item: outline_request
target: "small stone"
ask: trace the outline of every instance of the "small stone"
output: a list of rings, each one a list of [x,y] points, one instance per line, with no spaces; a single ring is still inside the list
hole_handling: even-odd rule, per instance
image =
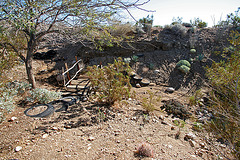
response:
[[[10,121],[13,121],[17,119],[17,117],[11,117]]]
[[[16,152],[20,151],[22,148],[21,146],[17,146],[15,149]]]
[[[86,149],[89,150],[91,149],[91,146],[90,146]]]
[[[196,146],[196,142],[192,140],[189,140],[190,145],[191,147],[195,147]]]
[[[197,137],[193,134],[193,133],[189,132],[191,133],[186,134],[184,138],[186,140],[190,140],[188,139],[193,140]]]
[[[161,71],[159,70],[154,70],[154,73],[157,74]]]
[[[167,122],[163,120],[161,123],[167,125],[169,124]]]
[[[127,99],[130,101],[133,99],[131,98]]]
[[[197,156],[202,157],[203,153],[203,152],[200,151],[202,150],[197,150],[195,153]]]
[[[56,127],[52,127],[53,130],[58,130],[58,128]]]
[[[63,127],[67,128],[65,129],[71,129],[71,126],[68,125]]]
[[[172,87],[168,87],[166,90],[167,92],[172,93],[176,90]]]
[[[222,144],[218,145],[222,148],[226,148],[226,145]]]
[[[93,137],[89,137],[88,140],[91,141],[95,140],[95,138]]]
[[[159,118],[160,120],[164,120],[164,116],[162,115],[160,115]]]
[[[43,139],[44,137],[44,139],[48,137],[48,134],[44,134],[42,137]]]
[[[206,145],[202,142],[199,143],[199,144],[201,148],[204,148],[205,146]]]
[[[132,117],[131,120],[135,120],[136,122],[137,118],[138,117]]]
[[[168,145],[168,148],[172,149],[173,146],[172,145]]]
[[[173,126],[171,126],[171,130],[175,130],[175,127]]]
[[[82,102],[87,102],[88,100],[88,98],[87,97],[83,97],[82,100]]]
[[[120,143],[120,140],[115,141],[118,143]]]
[[[136,85],[136,88],[141,88],[141,86],[138,82]]]
[[[155,83],[149,83],[149,86],[155,86]]]

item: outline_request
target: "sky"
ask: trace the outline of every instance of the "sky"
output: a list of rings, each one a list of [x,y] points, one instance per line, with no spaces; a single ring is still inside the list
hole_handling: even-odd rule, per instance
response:
[[[194,18],[199,18],[208,24],[208,28],[214,25],[214,22],[216,25],[218,21],[222,20],[226,20],[227,14],[232,13],[234,13],[240,6],[240,0],[149,0],[151,1],[141,7],[147,10],[152,10],[156,12],[146,12],[142,10],[136,9],[131,9],[130,11],[136,20],[139,20],[140,18],[147,17],[147,15],[152,15],[153,13],[154,18],[153,25],[160,25],[162,26],[173,23],[172,18],[183,17],[182,22],[186,22],[189,23],[191,19],[194,20]],[[133,21],[133,19],[129,18],[129,21]],[[140,0],[141,3],[145,0]]]

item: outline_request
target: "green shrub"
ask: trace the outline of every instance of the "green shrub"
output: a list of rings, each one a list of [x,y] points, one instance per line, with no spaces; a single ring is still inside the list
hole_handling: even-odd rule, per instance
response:
[[[147,92],[149,95],[149,97],[144,97],[142,101],[142,105],[143,107],[146,111],[147,112],[149,113],[155,110],[155,106],[157,102],[159,102],[161,98],[160,96],[156,97],[155,95],[156,93],[151,92],[153,91],[147,90]]]
[[[193,96],[189,97],[189,105],[191,106],[195,106],[193,105],[199,104],[200,101],[203,96],[203,94],[201,90],[200,88],[200,90],[196,90],[196,91]]]
[[[184,26],[180,24],[176,24],[171,26],[171,31],[175,34],[179,36],[184,37],[185,36],[187,32],[187,28]]]
[[[232,152],[236,159],[240,159],[240,133],[239,135],[240,129],[240,103],[239,105],[240,99],[240,40],[240,35],[237,31],[230,33],[230,41],[231,45],[235,47],[234,51],[230,55],[223,53],[226,60],[218,63],[214,62],[212,66],[207,68],[207,75],[209,79],[210,83],[212,87],[211,98],[212,103],[210,107],[213,111],[214,118],[210,124],[209,122],[209,130],[213,132],[221,138],[227,142],[232,150]]]
[[[7,114],[13,110],[14,110],[17,98],[16,100],[17,95],[18,96],[20,97],[26,92],[30,89],[31,89],[31,86],[28,84],[27,83],[14,81],[15,82],[9,82],[5,84],[0,84],[1,88],[0,86],[0,123],[3,121],[6,115]]]
[[[89,66],[87,75],[88,74],[91,84],[92,87],[96,93],[93,98],[97,98],[98,102],[103,103],[105,103],[109,105],[113,105],[115,103],[114,102],[122,100],[124,98],[129,98],[130,96],[130,91],[131,87],[129,73],[130,75],[131,69],[128,63],[123,62],[122,58],[118,58],[118,60],[114,60],[114,63],[104,67],[103,68],[99,68],[96,66]]]
[[[193,19],[195,20],[190,20],[190,23],[194,26],[198,27],[199,28],[203,28],[207,27],[207,23],[198,18]]]
[[[233,13],[232,13],[228,15],[227,16],[228,20],[226,21],[231,24],[235,27],[239,27],[240,25],[240,6],[236,12],[235,10],[235,14]]]
[[[35,103],[41,103],[45,104],[50,102],[61,98],[62,93],[60,92],[50,91],[46,89],[38,88],[34,89],[29,91],[29,97],[27,97],[27,101],[29,101]]]

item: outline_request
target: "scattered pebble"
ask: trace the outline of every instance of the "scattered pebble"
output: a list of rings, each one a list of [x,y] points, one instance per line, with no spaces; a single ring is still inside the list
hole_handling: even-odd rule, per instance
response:
[[[154,73],[157,74],[161,71],[159,70],[154,70]]]
[[[169,124],[167,122],[163,120],[161,123],[167,125]]]
[[[15,149],[16,152],[20,151],[22,148],[21,146],[17,146]]]
[[[48,137],[48,134],[44,134],[42,137],[43,139],[44,137],[44,139]]]
[[[95,139],[95,138],[91,136],[87,139],[90,141],[96,140]]]
[[[192,140],[189,140],[190,145],[191,147],[195,147],[196,146],[196,142]]]
[[[10,121],[13,121],[17,119],[17,117],[11,117]]]
[[[56,127],[52,127],[53,130],[58,130],[58,128]]]
[[[159,118],[160,120],[164,120],[164,116],[162,115],[160,115]]]
[[[196,135],[190,132],[191,133],[186,134],[184,138],[186,140],[190,140],[188,139],[193,140],[196,138]]]
[[[141,88],[141,86],[138,82],[136,85],[136,88]]]
[[[172,93],[176,90],[172,87],[168,87],[166,90],[166,92]]]

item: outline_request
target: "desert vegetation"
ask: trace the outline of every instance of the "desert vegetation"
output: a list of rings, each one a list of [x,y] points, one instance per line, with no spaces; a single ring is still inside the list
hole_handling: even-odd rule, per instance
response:
[[[133,137],[147,126],[168,125],[171,131],[178,130],[173,134],[168,133],[168,137],[173,137],[177,140],[183,139],[191,145],[196,151],[194,156],[205,158],[204,154],[213,156],[215,158],[240,159],[240,122],[239,118],[240,110],[240,35],[239,31],[240,23],[239,7],[235,13],[227,14],[227,19],[219,22],[211,28],[207,28],[207,23],[196,17],[188,23],[182,21],[181,17],[173,18],[172,24],[161,27],[153,27],[153,16],[143,17],[135,23],[123,23],[115,18],[120,11],[129,9],[133,7],[139,8],[148,2],[105,1],[30,1],[6,1],[0,2],[1,9],[0,14],[0,105],[0,123],[5,125],[11,112],[19,109],[41,104],[50,104],[62,98],[64,87],[60,83],[56,83],[56,76],[61,75],[64,69],[68,69],[67,62],[75,65],[76,59],[69,59],[71,53],[75,57],[82,58],[84,64],[80,76],[85,75],[90,84],[83,89],[88,89],[87,94],[77,95],[75,101],[71,104],[61,100],[67,107],[64,112],[60,112],[57,118],[47,124],[57,124],[63,119],[65,129],[77,128],[81,126],[100,126],[99,130],[103,130],[103,125],[108,123],[109,128],[121,121],[122,125],[132,124],[137,125],[139,132],[131,131]],[[149,137],[145,140],[152,143],[141,142],[133,152],[135,157],[159,157],[159,152],[150,146],[157,143]],[[49,41],[53,41],[52,37],[59,37],[56,54],[49,59],[34,59],[44,48],[50,50]],[[196,147],[195,137],[185,133],[190,127],[201,138],[200,147]],[[217,153],[212,153],[216,141],[227,146]],[[25,77],[11,76],[11,72],[25,68]],[[48,66],[40,71],[34,67],[37,63]],[[68,118],[62,118],[61,113],[73,113]],[[72,119],[86,114],[84,118],[80,117],[75,125]],[[114,136],[119,136],[119,131],[114,131]],[[94,137],[90,137],[87,141],[95,141]],[[45,80],[41,79],[42,75],[46,75]],[[117,145],[121,143],[120,139],[116,141]]]

